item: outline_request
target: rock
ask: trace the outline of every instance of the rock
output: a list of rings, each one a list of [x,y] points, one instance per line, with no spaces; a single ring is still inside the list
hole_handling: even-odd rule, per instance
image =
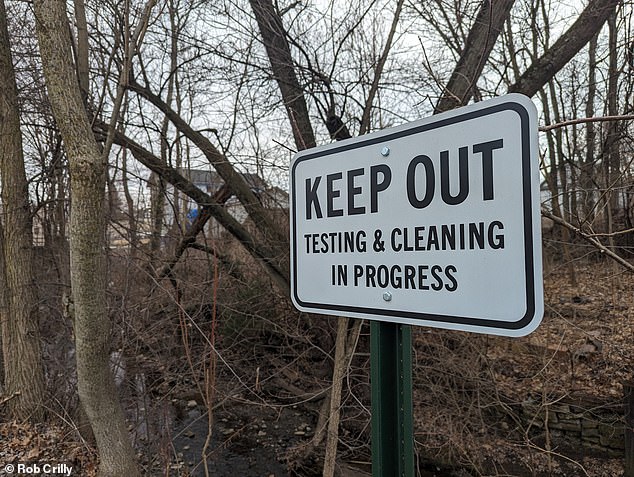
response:
[[[590,356],[599,351],[599,347],[593,342],[588,342],[580,346],[576,350],[573,354],[573,360],[576,362],[582,359],[588,359]]]
[[[578,419],[561,419],[556,423],[550,423],[550,427],[553,429],[557,429],[565,431],[581,433],[581,421]]]
[[[549,407],[549,411],[556,413],[571,413],[572,411],[569,404],[554,404]]]

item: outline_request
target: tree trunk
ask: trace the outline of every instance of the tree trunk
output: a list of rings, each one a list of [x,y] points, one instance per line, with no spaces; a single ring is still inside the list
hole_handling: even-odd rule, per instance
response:
[[[88,30],[84,0],[74,0],[75,20],[77,31],[76,58],[77,68],[77,74],[79,82],[82,98],[86,104],[88,98],[89,90],[89,53]]]
[[[609,16],[614,11],[621,0],[591,0],[571,27],[564,33],[557,40],[541,57],[537,58],[527,70],[509,87],[508,92],[516,92],[531,96],[537,93],[579,50],[584,47],[600,29]]]
[[[608,126],[604,144],[604,164],[606,187],[605,197],[606,205],[606,231],[609,235],[608,241],[611,248],[615,246],[613,234],[615,226],[614,216],[618,208],[618,198],[621,193],[621,173],[619,144],[620,140],[619,125],[618,121],[611,121]],[[608,19],[609,35],[609,57],[607,103],[607,114],[615,117],[618,113],[618,106],[617,102],[619,73],[617,62],[618,51],[616,25],[616,13],[612,13]]]
[[[400,19],[403,6],[405,0],[398,0],[388,36],[381,54],[377,59],[373,77],[369,92],[364,105],[359,132],[360,136],[370,131],[371,123],[371,114],[374,104],[374,100],[379,90],[380,82],[385,64],[387,60]],[[331,106],[334,108],[334,104]]]
[[[61,0],[37,0],[34,5],[39,46],[47,89],[54,116],[63,138],[70,163],[72,204],[70,222],[71,252],[71,283],[75,309],[75,325],[78,392],[94,433],[100,457],[100,475],[105,477],[136,476],[140,475],[109,365],[110,337],[111,328],[106,307],[105,223],[104,210],[106,163],[102,159],[83,105],[78,80],[70,58],[71,48],[65,2]]]
[[[594,122],[588,122],[585,128],[585,140],[586,144],[585,157],[581,164],[580,179],[583,200],[582,205],[582,217],[583,221],[592,224],[595,215],[594,211],[595,205],[595,193],[593,185],[594,172],[596,159],[595,154],[596,129]],[[596,78],[597,63],[596,54],[598,35],[594,35],[589,44],[588,55],[588,96],[586,104],[585,113],[586,117],[594,117],[595,113],[595,108],[594,103],[597,95]]]
[[[489,2],[482,2],[482,6],[470,30],[459,60],[446,87],[435,109],[435,113],[451,110],[468,102],[472,95],[476,84],[507,18],[515,0],[493,0]]]
[[[271,0],[249,0],[255,15],[266,51],[271,64],[274,76],[278,84],[291,126],[298,151],[316,146],[315,139],[303,90],[298,80],[282,20]]]
[[[3,236],[8,312],[2,326],[6,394],[20,393],[7,403],[13,418],[21,420],[27,419],[40,420],[43,416],[42,400],[45,388],[39,333],[39,320],[34,281],[32,223],[23,155],[15,77],[12,63],[4,2],[0,2],[0,173],[2,185],[1,193],[5,223]]]
[[[4,373],[5,359],[4,361],[5,351],[4,344],[6,340],[3,337],[5,333],[4,327],[4,323],[7,323],[9,317],[7,284],[5,268],[3,236],[4,232],[4,228],[1,219],[0,222],[0,394],[4,395],[4,387],[5,377]]]

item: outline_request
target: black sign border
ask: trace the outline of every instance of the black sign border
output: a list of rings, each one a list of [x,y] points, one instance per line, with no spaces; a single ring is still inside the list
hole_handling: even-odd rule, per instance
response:
[[[536,288],[534,268],[534,240],[532,222],[531,165],[531,134],[530,115],[521,103],[510,101],[487,107],[416,126],[411,128],[346,144],[323,151],[309,152],[294,161],[291,168],[292,226],[292,256],[291,269],[292,291],[295,302],[300,306],[315,312],[322,311],[342,312],[418,320],[431,322],[464,325],[485,328],[493,328],[505,330],[520,330],[528,326],[536,318]],[[522,319],[512,322],[482,318],[422,313],[392,309],[382,309],[307,302],[302,301],[297,294],[297,247],[298,243],[295,216],[297,209],[295,201],[297,196],[296,191],[295,170],[300,163],[353,149],[386,143],[393,140],[493,114],[508,110],[516,112],[520,117],[522,160],[522,177],[525,251],[524,258],[524,265],[526,289],[526,311]]]

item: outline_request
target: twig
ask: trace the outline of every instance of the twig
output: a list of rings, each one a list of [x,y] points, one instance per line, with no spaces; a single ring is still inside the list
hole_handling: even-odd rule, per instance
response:
[[[290,147],[275,139],[272,139],[273,142],[282,147],[286,149],[290,152],[294,154],[296,154],[298,151]]]
[[[634,272],[634,265],[624,259],[606,247],[592,236],[584,232],[579,228],[571,224],[560,217],[556,216],[546,209],[542,208],[541,213],[544,216],[552,220],[556,223],[572,231],[580,236],[585,240],[627,269],[632,272]]]
[[[0,400],[0,405],[2,405],[11,400],[21,395],[21,391],[17,391],[12,394],[13,395],[7,396],[5,397]]]
[[[610,233],[596,233],[588,234],[588,236],[593,237],[613,237],[623,235],[634,232],[634,228],[628,228],[630,229],[621,230]]]
[[[585,476],[589,476],[589,475],[583,464],[577,461],[572,458],[560,453],[551,450],[545,449],[529,441],[528,443],[528,447],[539,451],[545,453],[549,456],[553,455],[558,458],[565,460],[574,465],[578,466]]]
[[[542,126],[538,128],[540,132],[545,132],[553,129],[560,128],[572,125],[594,122],[620,121],[629,120],[634,120],[634,115],[618,115],[614,116],[608,116],[594,117],[580,118],[564,121],[546,126]]]

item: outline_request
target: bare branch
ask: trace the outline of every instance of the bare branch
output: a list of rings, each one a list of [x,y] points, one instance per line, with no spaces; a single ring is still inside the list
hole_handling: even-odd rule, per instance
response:
[[[559,225],[564,227],[577,234],[596,248],[601,252],[605,254],[614,260],[628,270],[634,273],[634,265],[624,259],[605,246],[592,235],[586,233],[579,228],[571,224],[560,217],[555,215],[542,207],[541,214],[544,216],[552,220]]]
[[[275,259],[276,255],[261,244],[219,203],[212,197],[201,190],[174,169],[164,163],[157,157],[137,143],[120,132],[116,130],[113,137],[115,143],[130,150],[135,158],[142,164],[198,203],[202,207],[208,207],[210,213],[222,226],[242,244],[253,257],[259,260],[279,288],[284,291],[288,290],[290,282],[288,272],[277,264]],[[103,134],[107,126],[103,124],[97,132]]]
[[[142,96],[165,114],[178,130],[194,143],[200,150],[240,201],[249,215],[257,225],[265,234],[281,244],[285,243],[287,239],[280,229],[275,225],[243,176],[238,173],[227,157],[218,150],[206,137],[196,130],[175,111],[159,97],[153,93],[147,88],[142,86],[132,79],[128,87]]]
[[[634,120],[634,115],[616,115],[614,116],[606,116],[594,117],[580,118],[564,121],[557,123],[545,126],[539,127],[539,131],[544,132],[559,128],[565,127],[578,124],[599,122],[620,121]]]
[[[361,121],[359,135],[363,135],[369,130],[370,124],[370,116],[374,100],[379,88],[379,84],[387,58],[391,49],[395,32],[399,22],[404,0],[399,0],[397,4],[389,33],[383,50],[377,62],[374,72],[374,76],[372,82],[364,108]]]
[[[137,52],[148,25],[150,16],[152,9],[156,3],[156,0],[148,0],[144,8],[142,16],[131,38],[128,31],[126,30],[124,35],[127,43],[124,46],[125,52],[124,63],[122,66],[117,87],[117,92],[109,125],[108,132],[102,154],[105,161],[109,155],[113,143],[112,139],[116,125],[117,124],[125,93],[125,88],[127,84],[130,71],[132,58]]]

